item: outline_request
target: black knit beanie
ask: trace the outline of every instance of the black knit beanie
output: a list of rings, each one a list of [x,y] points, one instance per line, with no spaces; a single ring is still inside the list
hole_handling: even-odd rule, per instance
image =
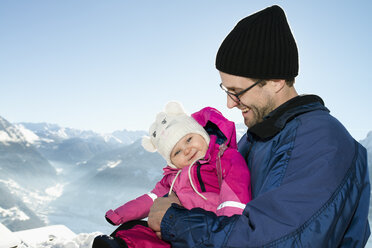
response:
[[[216,58],[216,68],[220,71],[233,75],[261,79],[290,79],[298,76],[298,53],[297,46],[289,26],[284,12],[280,7],[275,5],[251,15],[241,20],[224,40],[219,49]]]

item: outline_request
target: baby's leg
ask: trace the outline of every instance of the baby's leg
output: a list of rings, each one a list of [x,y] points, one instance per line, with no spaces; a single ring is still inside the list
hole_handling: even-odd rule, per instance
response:
[[[130,229],[137,225],[140,225],[146,227],[148,226],[146,221],[136,220],[132,221],[131,221],[124,223],[117,228],[110,236],[106,235],[100,235],[96,237],[95,238],[93,242],[92,248],[128,248],[128,246],[125,241],[121,238],[119,237],[115,237],[117,232]]]
[[[129,248],[141,248],[145,247],[160,248],[171,248],[170,244],[158,238],[155,233],[151,228],[145,226],[139,225],[137,225],[132,228],[127,230],[121,230],[117,231],[115,237],[124,240]]]
[[[96,237],[95,238],[93,242],[92,247],[93,248],[128,248],[128,247],[124,240],[121,239],[116,237],[112,237],[107,235],[100,235]]]
[[[132,228],[137,225],[141,225],[147,227],[148,227],[147,221],[139,220],[132,220],[134,221],[129,221],[120,225],[110,236],[115,237],[116,233],[121,230],[127,230]]]

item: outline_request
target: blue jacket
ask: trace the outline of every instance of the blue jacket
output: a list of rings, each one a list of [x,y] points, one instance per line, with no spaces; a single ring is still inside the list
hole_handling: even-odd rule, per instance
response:
[[[198,208],[189,210],[175,204],[168,209],[161,223],[162,237],[171,243],[173,247],[364,247],[370,234],[368,215],[370,193],[366,149],[353,139],[341,123],[331,116],[319,97],[312,95],[294,97],[269,114],[264,121],[250,128],[245,136],[239,141],[239,150],[246,160],[251,173],[253,200],[246,205],[243,215],[235,215],[231,217],[217,216],[213,213]]]

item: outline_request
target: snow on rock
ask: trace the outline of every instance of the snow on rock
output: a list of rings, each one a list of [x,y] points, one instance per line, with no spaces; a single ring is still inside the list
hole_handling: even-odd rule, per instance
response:
[[[36,134],[22,126],[17,126],[13,125],[1,117],[0,118],[0,142],[4,144],[5,145],[9,145],[9,143],[23,143],[27,146],[29,146],[35,141],[39,139],[39,138]]]
[[[22,125],[18,124],[20,125],[14,125],[19,131],[23,136],[25,141],[26,141],[32,144],[39,140],[40,140],[38,136],[35,133],[30,130],[26,128]]]
[[[372,131],[371,131],[366,135],[368,136],[364,139],[359,142],[369,151],[372,151]]]
[[[120,160],[116,161],[108,161],[107,164],[103,165],[102,167],[98,168],[98,171],[101,171],[106,169],[107,168],[113,168],[120,164],[122,161],[123,160]]]
[[[45,193],[50,196],[54,199],[59,197],[61,196],[63,192],[64,186],[63,184],[57,184],[53,186],[46,189],[45,188]]]
[[[18,183],[11,179],[5,180],[0,179],[0,183],[2,183],[7,186],[7,187],[11,193],[21,199],[26,205],[32,209],[42,209],[43,206],[47,206],[48,204],[62,195],[64,186],[63,184],[57,184],[51,187],[45,189],[44,191],[32,190],[21,187]]]
[[[14,221],[15,220],[23,220],[21,221],[28,220],[29,218],[29,216],[22,211],[17,207],[13,207],[8,209],[3,209],[5,208],[0,207],[0,217],[6,218],[10,219]]]
[[[4,144],[8,144],[9,141],[13,141],[13,138],[10,137],[7,132],[3,131],[0,131],[0,142],[3,142]]]

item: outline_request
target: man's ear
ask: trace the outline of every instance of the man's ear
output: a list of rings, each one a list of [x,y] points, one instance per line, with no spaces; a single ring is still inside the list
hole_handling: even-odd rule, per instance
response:
[[[276,93],[277,93],[283,89],[286,83],[285,80],[281,79],[272,79],[269,81],[271,81],[274,88],[273,88],[275,92]]]

